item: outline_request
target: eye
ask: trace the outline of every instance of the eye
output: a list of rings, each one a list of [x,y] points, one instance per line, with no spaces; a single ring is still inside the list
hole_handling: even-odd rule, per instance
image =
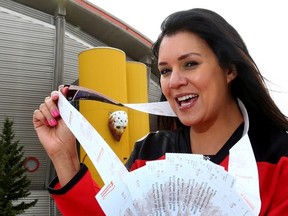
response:
[[[185,63],[185,67],[190,67],[188,68],[193,67],[194,67],[198,65],[199,63],[195,61],[190,61]]]
[[[171,69],[165,68],[161,69],[159,69],[160,73],[162,76],[167,74],[167,73],[171,72]]]

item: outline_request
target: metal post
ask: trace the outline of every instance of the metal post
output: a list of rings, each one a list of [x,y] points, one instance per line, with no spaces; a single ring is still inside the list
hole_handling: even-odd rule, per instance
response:
[[[64,83],[63,82],[64,62],[64,54],[65,34],[65,21],[66,11],[64,3],[64,1],[57,1],[59,2],[55,16],[56,36],[55,53],[55,64],[53,82],[53,87],[52,85],[53,90],[57,90],[59,85]]]
[[[52,90],[57,90],[59,85],[63,83],[64,63],[64,54],[65,32],[65,21],[66,11],[65,7],[64,0],[59,0],[55,14],[55,25],[56,29],[55,44],[55,54],[54,69],[53,80],[52,87],[51,85]],[[51,161],[48,158],[47,167],[47,173],[45,182],[45,186],[47,187],[52,179],[55,175],[55,170],[53,166]]]

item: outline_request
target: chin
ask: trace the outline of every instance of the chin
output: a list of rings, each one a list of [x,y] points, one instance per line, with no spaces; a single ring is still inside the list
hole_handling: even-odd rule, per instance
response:
[[[188,114],[190,115],[178,115],[178,117],[182,124],[186,126],[193,126],[200,123],[199,119],[196,119],[195,116],[192,117],[193,114]]]
[[[188,117],[185,118],[182,118],[178,117],[182,124],[186,126],[191,126],[195,123],[190,120],[186,118]]]

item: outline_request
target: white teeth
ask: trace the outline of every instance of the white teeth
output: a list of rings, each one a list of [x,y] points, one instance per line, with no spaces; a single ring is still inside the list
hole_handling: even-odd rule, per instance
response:
[[[190,99],[197,96],[198,95],[194,95],[190,94],[192,95],[187,95],[177,98],[178,101],[183,101],[189,99]]]

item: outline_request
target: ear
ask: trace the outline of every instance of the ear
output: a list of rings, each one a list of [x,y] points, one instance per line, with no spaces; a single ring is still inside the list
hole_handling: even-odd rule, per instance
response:
[[[232,65],[229,69],[228,67],[226,74],[227,72],[226,76],[227,74],[227,83],[229,83],[237,77],[238,73],[237,69],[236,69],[235,65]]]

